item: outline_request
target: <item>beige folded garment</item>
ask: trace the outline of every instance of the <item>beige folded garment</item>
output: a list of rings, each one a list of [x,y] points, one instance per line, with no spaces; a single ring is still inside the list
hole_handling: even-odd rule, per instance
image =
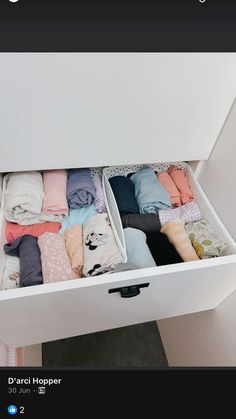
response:
[[[107,213],[101,213],[93,216],[86,221],[83,226],[83,239],[84,259],[83,274],[86,276],[93,276],[100,275],[104,273],[112,271],[118,264],[122,262],[122,257],[119,249],[116,243]]]
[[[184,228],[185,224],[182,220],[174,220],[164,225],[160,231],[163,233],[167,235],[168,239],[174,246],[184,262],[197,260],[199,259]]]
[[[43,188],[43,182],[41,174],[38,172],[34,171],[32,172],[27,172],[11,173],[7,175],[5,197],[4,213],[7,220],[13,222],[24,225],[38,223],[42,209],[43,195],[44,197]]]
[[[65,233],[64,231],[65,243],[66,247],[68,255],[69,255],[72,268],[80,277],[82,277],[83,263],[83,242],[82,229],[82,225],[73,225],[66,229]]]

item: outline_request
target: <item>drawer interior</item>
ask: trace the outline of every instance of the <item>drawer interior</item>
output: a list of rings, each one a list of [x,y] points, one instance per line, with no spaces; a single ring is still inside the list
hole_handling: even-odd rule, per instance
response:
[[[189,164],[182,162],[174,163],[153,164],[149,165],[157,172],[162,172],[167,171],[170,166],[174,165],[184,169],[187,173],[188,178],[194,197],[194,201],[198,204],[203,219],[207,221],[216,235],[217,236],[223,238],[227,246],[224,256],[236,254],[236,244],[226,229],[208,200],[193,172]],[[108,212],[112,221],[116,238],[124,258],[126,260],[126,248],[121,219],[116,201],[111,187],[109,181],[111,177],[119,175],[127,176],[127,174],[132,173],[144,167],[144,165],[126,165],[128,166],[108,167],[104,169],[103,182],[108,211]]]
[[[177,166],[186,170],[188,177],[194,196],[194,200],[199,206],[202,216],[210,225],[216,235],[224,239],[225,243],[227,244],[227,248],[225,252],[225,256],[220,257],[220,258],[232,255],[236,255],[236,244],[224,226],[204,193],[191,168],[190,165],[184,162],[178,162],[176,163],[168,163],[148,164],[157,172],[167,171],[171,164]],[[113,232],[115,238],[122,255],[123,262],[127,261],[126,249],[121,219],[116,201],[109,182],[109,178],[118,174],[126,175],[145,166],[143,165],[128,165],[124,166],[99,168],[92,168],[91,171],[92,175],[97,173],[103,171],[102,181],[106,204],[108,214],[110,219]],[[6,222],[3,211],[4,205],[4,195],[6,188],[6,179],[3,174],[0,174],[2,185],[2,195],[0,217],[0,226],[1,230],[0,237],[0,274],[3,275],[6,258],[3,248],[3,246],[6,242],[5,235],[5,226]],[[209,264],[213,263],[213,259],[208,259]],[[196,265],[201,261],[191,262]],[[35,286],[40,288],[46,284]],[[7,290],[3,292],[11,292],[11,290]],[[176,264],[176,269],[179,269]],[[154,268],[158,270],[158,267]],[[104,273],[100,278],[104,276]]]

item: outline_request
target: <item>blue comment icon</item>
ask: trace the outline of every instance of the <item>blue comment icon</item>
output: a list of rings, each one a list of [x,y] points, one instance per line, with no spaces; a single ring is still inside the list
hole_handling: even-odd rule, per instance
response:
[[[14,405],[10,405],[8,408],[8,413],[11,415],[15,415],[17,412],[17,407]]]

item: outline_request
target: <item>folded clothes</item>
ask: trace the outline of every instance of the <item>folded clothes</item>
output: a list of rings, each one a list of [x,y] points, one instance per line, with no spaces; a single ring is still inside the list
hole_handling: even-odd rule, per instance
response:
[[[33,172],[25,172],[11,173],[7,175],[4,210],[5,218],[9,221],[24,225],[34,224],[39,222],[42,208],[42,204],[44,195],[43,190],[43,182],[41,174],[35,171]]]
[[[12,244],[4,244],[4,250],[7,255],[14,256],[18,256],[20,259],[20,287],[30,286],[42,284],[43,281],[42,276],[42,268],[41,264],[40,251],[38,245],[38,239],[30,235],[19,236]]]
[[[155,261],[158,266],[171,264],[183,262],[180,256],[175,248],[169,241],[166,235],[160,232],[153,232],[147,234],[147,244]]]
[[[42,211],[42,212],[39,218],[39,222],[41,222],[42,223],[47,221],[52,222],[60,223],[64,220],[65,216],[66,215],[61,214],[55,215],[57,214],[47,214]]]
[[[84,258],[83,274],[86,276],[96,276],[113,270],[116,266],[118,264],[122,262],[121,254],[115,240],[108,216],[105,212],[104,214],[98,214],[93,216],[86,221],[83,227],[83,236]]]
[[[19,257],[15,256],[6,255],[6,260],[1,283],[0,284],[0,289],[3,290],[11,289],[16,288],[20,286],[20,262]]]
[[[227,245],[225,241],[220,237],[216,235],[207,221],[203,220],[200,221],[186,224],[185,228],[188,235],[196,252],[200,259],[204,259],[209,258],[223,256],[225,255],[227,249]]]
[[[165,210],[160,210],[158,215],[159,215],[160,222],[162,226],[169,222],[173,220],[180,219],[184,221],[185,223],[194,222],[200,220],[201,220],[201,213],[198,205],[194,202],[191,202],[176,208]]]
[[[95,187],[96,193],[94,204],[96,209],[98,213],[103,213],[107,212],[105,203],[105,199],[103,191],[102,186],[101,176],[97,175],[94,175],[92,179]]]
[[[140,214],[154,213],[156,214],[161,209],[171,208],[170,194],[162,187],[151,167],[144,167],[138,171],[129,178],[133,181],[135,188],[135,194],[139,208]]]
[[[95,198],[96,194],[95,187],[92,181],[90,170],[86,168],[81,169],[70,169],[67,182],[67,197],[68,203],[70,208],[77,208],[84,205],[91,205]]]
[[[83,261],[83,237],[82,226],[80,225],[74,225],[68,228],[67,228],[64,234],[66,248],[68,253],[73,271],[77,273],[79,277],[82,277]]]
[[[141,230],[145,233],[157,231],[160,231],[161,226],[158,214],[131,214],[127,215],[123,215],[121,218],[123,228],[125,228],[129,227]]]
[[[146,242],[146,234],[142,231],[137,229],[131,228],[124,228],[124,234],[127,253],[127,257],[128,263],[131,263],[135,265],[139,268],[144,268],[155,267],[156,265],[151,253]]]
[[[163,226],[160,233],[164,233],[167,237],[171,244],[172,243],[182,259],[184,262],[197,260],[199,259],[186,232],[184,227],[185,225],[183,221],[181,220],[173,220]]]
[[[157,176],[159,181],[164,188],[170,195],[171,199],[171,203],[172,207],[177,207],[181,205],[180,193],[175,184],[168,173],[167,172],[163,172],[161,173],[157,173]]]
[[[43,277],[43,282],[48,283],[78,278],[78,275],[72,270],[69,257],[66,249],[64,237],[59,234],[55,233],[44,233],[43,235],[39,236],[38,241],[39,249],[40,247],[42,265]]]
[[[57,222],[43,222],[45,223],[41,223],[30,225],[21,225],[14,223],[6,223],[5,232],[6,241],[9,243],[13,243],[19,236],[22,236],[28,234],[37,237],[45,232],[51,232],[58,233],[61,226],[61,224]]]
[[[69,214],[63,221],[61,225],[61,228],[59,232],[60,234],[64,234],[65,230],[71,226],[74,225],[83,225],[87,219],[88,220],[91,216],[92,216],[98,213],[97,212],[94,205],[88,205],[75,209],[71,209],[69,210]]]
[[[109,179],[110,184],[117,203],[118,209],[121,215],[132,214],[138,214],[139,210],[137,202],[135,195],[135,190],[133,182],[128,177],[122,176],[115,176]]]
[[[170,166],[169,170],[168,168],[168,173],[174,182],[179,191],[181,196],[181,200],[182,204],[184,204],[193,200],[193,195],[189,181],[185,170],[177,167],[178,166]]]
[[[115,273],[127,271],[139,269],[135,264],[131,263],[120,263],[114,268],[113,273]]]
[[[67,215],[68,211],[68,205],[66,197],[67,175],[66,171],[63,169],[61,170],[49,170],[43,172],[44,190],[43,212],[46,214],[61,215]]]

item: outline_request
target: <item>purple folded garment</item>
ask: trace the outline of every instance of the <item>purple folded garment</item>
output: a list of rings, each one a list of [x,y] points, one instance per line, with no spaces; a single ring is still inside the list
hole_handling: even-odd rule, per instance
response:
[[[96,209],[98,213],[104,213],[107,211],[106,208],[104,195],[102,187],[102,183],[101,178],[99,175],[93,177],[93,181],[95,188],[96,192],[96,196],[94,204]]]
[[[87,168],[83,169],[70,169],[67,184],[67,197],[68,203],[70,208],[77,208],[81,206],[87,205],[91,205],[93,203],[96,193],[94,185],[91,177],[90,170]]]

